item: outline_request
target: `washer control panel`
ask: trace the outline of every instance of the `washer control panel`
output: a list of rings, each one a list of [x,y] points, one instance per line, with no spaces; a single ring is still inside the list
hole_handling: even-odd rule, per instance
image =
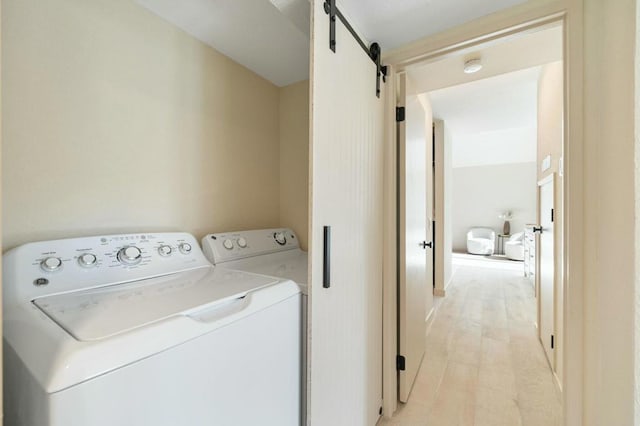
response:
[[[46,272],[53,272],[58,270],[61,269],[62,265],[62,259],[59,257],[53,256],[49,256],[40,261],[40,264],[41,268]]]
[[[11,292],[13,287],[18,286],[17,293],[31,298],[49,294],[143,279],[211,265],[204,256],[193,236],[186,233],[146,233],[138,234],[110,235],[29,243],[11,250],[3,256],[4,268],[3,277],[7,291]]]
[[[276,243],[281,246],[285,246],[287,243],[287,237],[286,232],[282,231],[278,232],[273,232],[273,237]]]
[[[98,260],[96,255],[92,253],[87,252],[82,254],[78,256],[78,262],[80,266],[87,268],[91,268],[97,266]]]
[[[281,251],[289,250],[299,248],[299,243],[296,235],[292,230],[285,228],[278,228],[276,229],[271,229],[244,231],[210,234],[204,237],[202,241],[202,245],[204,253],[209,260],[214,264]]]

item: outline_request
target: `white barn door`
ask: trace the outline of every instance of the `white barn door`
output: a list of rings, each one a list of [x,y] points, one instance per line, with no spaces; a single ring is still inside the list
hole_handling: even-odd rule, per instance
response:
[[[308,423],[315,426],[374,426],[378,418],[382,395],[382,339],[383,167],[384,99],[376,97],[376,66],[340,21],[336,22],[336,53],[329,49],[329,18],[323,9],[323,0],[314,0],[312,23],[310,190],[310,235],[309,368]],[[330,241],[325,241],[325,227],[330,227]],[[325,264],[325,253],[330,262]]]

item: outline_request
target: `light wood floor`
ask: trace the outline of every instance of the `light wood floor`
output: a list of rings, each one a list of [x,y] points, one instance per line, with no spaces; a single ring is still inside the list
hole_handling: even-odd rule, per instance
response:
[[[459,425],[518,426],[552,426],[561,424],[561,408],[560,395],[556,387],[534,325],[536,314],[534,291],[529,282],[522,277],[521,263],[494,262],[458,256],[454,263],[455,272],[446,297],[439,301],[432,324],[427,333],[426,352],[408,403],[401,406],[392,419],[379,421],[378,426],[455,426]]]

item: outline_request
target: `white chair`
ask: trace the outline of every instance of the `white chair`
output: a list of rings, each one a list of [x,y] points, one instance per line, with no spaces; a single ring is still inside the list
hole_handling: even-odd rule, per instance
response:
[[[511,236],[504,244],[504,251],[507,258],[512,260],[523,261],[524,259],[524,232],[520,232]]]
[[[469,254],[484,255],[491,255],[494,253],[495,241],[495,232],[489,228],[478,227],[476,228],[471,228],[467,234],[467,250]]]

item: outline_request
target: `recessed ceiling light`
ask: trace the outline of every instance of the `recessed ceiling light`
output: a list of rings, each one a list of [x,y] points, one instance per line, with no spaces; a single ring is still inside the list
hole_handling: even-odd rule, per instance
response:
[[[464,63],[464,67],[463,69],[465,73],[469,74],[474,73],[482,69],[482,64],[480,59],[479,58],[477,59],[472,59]]]

